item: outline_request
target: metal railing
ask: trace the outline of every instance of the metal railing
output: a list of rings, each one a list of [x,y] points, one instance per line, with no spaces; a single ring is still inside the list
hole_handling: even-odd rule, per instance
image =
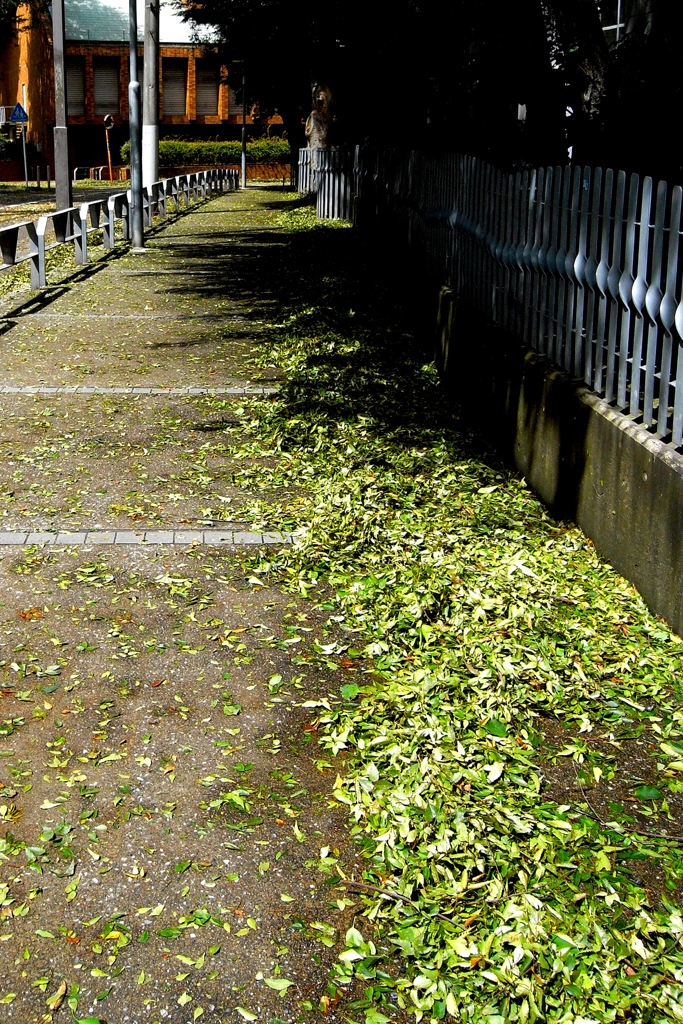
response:
[[[424,269],[482,315],[558,365],[659,438],[679,448],[683,443],[683,189],[634,174],[572,165],[505,173],[473,157],[454,155],[437,157],[357,148],[353,162],[357,221],[396,226]]]
[[[301,149],[299,153],[298,172],[298,192],[316,195],[316,214],[319,219],[342,220],[353,220],[354,186],[354,155],[351,151],[340,149]]]
[[[73,183],[91,180],[99,181],[114,180],[126,180],[119,175],[119,179],[109,178],[109,165],[96,165],[94,166],[78,166],[74,167],[72,178]],[[114,165],[113,171],[121,171],[121,165]]]
[[[305,194],[310,194],[316,191],[315,181],[314,177],[315,171],[315,157],[319,150],[306,148],[299,150],[297,181],[297,188],[300,193]]]
[[[31,289],[47,286],[47,253],[62,245],[73,244],[76,265],[85,265],[89,258],[89,236],[101,230],[103,249],[113,249],[116,243],[117,221],[121,223],[120,237],[127,241],[130,237],[130,191],[119,193],[41,216],[35,221],[23,221],[0,228],[1,272],[29,260]],[[143,220],[145,227],[151,227],[155,216],[163,219],[173,212],[218,193],[236,190],[239,186],[239,173],[229,169],[214,169],[192,174],[163,179],[154,183],[150,189],[143,189]]]

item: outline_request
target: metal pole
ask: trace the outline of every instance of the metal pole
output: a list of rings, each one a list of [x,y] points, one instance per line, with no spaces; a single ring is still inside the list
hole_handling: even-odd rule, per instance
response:
[[[26,135],[27,127],[25,122],[22,126],[22,136],[23,156],[25,179],[25,187],[27,190],[29,185],[28,176],[27,151],[26,148]]]
[[[246,80],[244,70],[242,76],[242,91],[243,95],[242,110],[241,158],[241,176],[242,188],[246,188],[247,180],[247,138],[246,129],[247,107]]]
[[[29,177],[28,170],[26,144],[27,128],[27,124],[24,122],[22,126],[22,134],[23,156],[25,179],[25,186],[28,190]],[[27,89],[25,83],[22,87],[22,100],[24,111],[27,111]]]
[[[107,156],[108,160],[109,179],[111,183],[113,180],[113,173],[111,155],[110,149],[109,132],[109,128],[105,128]]]
[[[73,205],[71,179],[69,171],[69,158],[67,116],[67,92],[65,56],[66,50],[64,20],[64,0],[53,0],[52,6],[55,101],[54,153],[55,201],[56,210],[67,209]]]
[[[159,0],[145,0],[144,53],[143,114],[142,139],[142,160],[143,186],[149,188],[159,179],[159,137],[158,114],[159,82]]]
[[[138,38],[137,19],[137,0],[129,0],[130,75],[129,88],[129,119],[131,186],[131,242],[133,250],[144,248],[143,223],[143,211],[140,115],[140,85],[138,80],[137,55]]]

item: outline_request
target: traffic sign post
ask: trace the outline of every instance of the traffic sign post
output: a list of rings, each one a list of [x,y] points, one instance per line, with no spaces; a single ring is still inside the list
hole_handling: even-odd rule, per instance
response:
[[[109,130],[114,127],[115,122],[111,115],[106,115],[104,118],[104,122],[108,163],[109,177],[110,182],[113,181],[113,176],[109,136]]]
[[[26,138],[27,126],[25,121],[22,128],[22,135],[23,157],[25,177],[25,188],[28,189],[28,166],[27,161]]]
[[[21,103],[16,103],[10,116],[10,123],[23,124],[27,123],[29,119],[27,114]]]

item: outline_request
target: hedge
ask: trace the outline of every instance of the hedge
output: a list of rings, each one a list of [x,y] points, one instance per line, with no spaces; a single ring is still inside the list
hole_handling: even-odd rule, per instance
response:
[[[241,158],[241,143],[237,141],[223,141],[201,142],[167,139],[159,142],[159,162],[161,167],[177,167],[201,165],[221,166],[227,164],[239,163]],[[283,139],[259,139],[247,142],[247,158],[250,163],[288,163],[291,158],[289,142]],[[126,141],[121,148],[121,158],[124,163],[129,163],[130,144]]]

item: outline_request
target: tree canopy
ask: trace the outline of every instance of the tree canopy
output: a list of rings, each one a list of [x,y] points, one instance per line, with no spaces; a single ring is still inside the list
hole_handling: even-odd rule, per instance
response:
[[[219,29],[221,55],[232,69],[246,68],[250,91],[266,110],[279,109],[295,147],[304,144],[303,124],[321,87],[328,91],[334,116],[329,142],[345,144],[369,139],[380,144],[468,151],[506,165],[564,161],[571,146],[575,160],[624,166],[678,177],[683,159],[673,144],[669,111],[683,99],[677,54],[683,34],[683,5],[664,0],[625,0],[626,30],[618,45],[609,49],[600,21],[600,7],[608,0],[516,0],[515,5],[454,0],[446,6],[436,0],[369,0],[361,7],[333,0],[298,11],[282,0],[176,0],[188,18]]]
[[[24,0],[20,3],[16,0],[0,0],[0,53],[13,37],[15,31],[28,23],[34,12],[50,12],[50,0]],[[24,7],[23,17],[19,16],[19,7]]]

